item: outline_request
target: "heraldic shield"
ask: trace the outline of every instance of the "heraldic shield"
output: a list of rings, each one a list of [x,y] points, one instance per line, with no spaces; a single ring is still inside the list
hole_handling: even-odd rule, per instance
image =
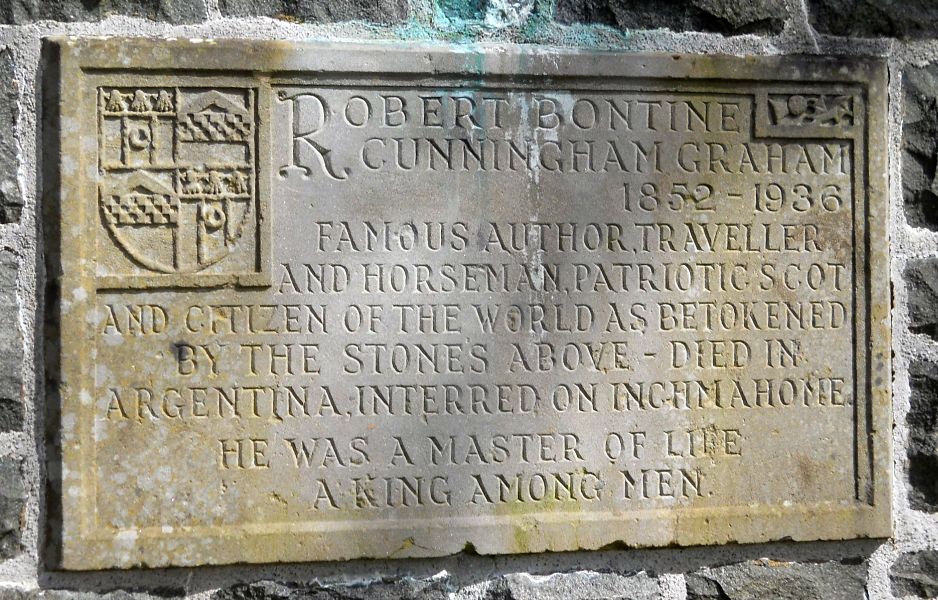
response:
[[[183,275],[203,274],[218,275],[249,273],[256,269],[258,216],[255,180],[255,156],[254,89],[149,88],[99,88],[100,163],[103,173],[99,186],[99,213],[111,243],[123,254],[99,265],[99,275],[122,275],[159,282],[158,274]]]

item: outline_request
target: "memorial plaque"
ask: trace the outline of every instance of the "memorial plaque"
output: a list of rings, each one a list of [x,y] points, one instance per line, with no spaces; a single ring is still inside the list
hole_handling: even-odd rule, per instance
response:
[[[496,47],[478,50],[262,42],[62,39],[57,44],[60,176],[57,237],[49,251],[60,354],[49,358],[60,408],[62,533],[60,565],[66,569],[436,556],[467,550],[485,554],[889,536],[890,525],[890,367],[884,62],[855,58],[652,56]]]

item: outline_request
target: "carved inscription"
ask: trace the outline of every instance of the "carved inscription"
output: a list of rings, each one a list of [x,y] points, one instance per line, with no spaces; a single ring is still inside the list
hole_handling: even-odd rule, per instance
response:
[[[66,554],[77,565],[188,564],[250,560],[436,555],[471,547],[483,553],[602,547],[614,543],[657,545],[881,535],[880,498],[868,432],[874,428],[871,404],[871,318],[868,187],[869,80],[763,81],[754,72],[735,82],[582,79],[572,71],[551,84],[390,79],[381,86],[278,76],[212,88],[186,81],[136,86],[106,73],[95,78],[98,122],[97,276],[102,276],[87,311],[95,366],[82,411],[94,471],[83,497],[93,531],[117,536],[99,561]],[[265,271],[268,286],[200,285],[198,276]],[[270,227],[269,266],[258,260],[264,227]],[[257,190],[269,186],[269,220],[261,212]]]

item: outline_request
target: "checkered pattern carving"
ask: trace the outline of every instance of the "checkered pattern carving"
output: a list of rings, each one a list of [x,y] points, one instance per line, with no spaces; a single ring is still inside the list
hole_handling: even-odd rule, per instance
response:
[[[163,195],[143,194],[130,194],[121,196],[114,195],[108,196],[103,200],[103,206],[105,217],[109,223],[117,225],[158,225],[175,224],[178,218],[179,208],[178,200]]]
[[[186,116],[184,120],[179,123],[177,129],[180,141],[201,141],[205,142],[212,141],[243,141],[251,135],[251,124],[241,115],[221,113],[213,114],[194,114]]]

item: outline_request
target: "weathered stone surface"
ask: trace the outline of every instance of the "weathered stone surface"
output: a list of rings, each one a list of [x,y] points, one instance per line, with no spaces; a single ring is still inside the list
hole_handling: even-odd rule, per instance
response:
[[[484,18],[486,10],[488,4],[487,0],[438,0],[435,7],[451,22],[477,21]]]
[[[908,294],[909,330],[915,333],[922,333],[938,338],[938,259],[929,258],[912,260],[908,262],[904,273]]]
[[[904,104],[902,153],[902,172],[903,194],[907,219],[910,225],[938,230],[938,180],[936,176],[936,164],[938,160],[938,64],[925,67],[908,67],[903,74]]]
[[[8,251],[0,251],[0,431],[14,431],[22,428],[23,412],[22,383],[23,343],[19,320],[19,311],[16,293],[17,285],[17,259]]]
[[[146,18],[151,20],[175,23],[192,23],[204,20],[206,16],[205,4],[201,1],[183,0],[4,0],[0,5],[0,22],[15,25],[26,24],[42,20],[47,20],[71,22],[76,21],[96,21],[111,15],[117,15]]]
[[[22,474],[20,461],[11,457],[1,457],[0,462],[0,558],[10,558],[20,553],[21,549],[21,534],[24,523],[25,504],[27,496]]]
[[[766,561],[758,561],[702,570],[686,576],[687,600],[803,600],[858,600],[866,597],[867,563],[862,559],[816,563],[801,563]]]
[[[404,600],[449,600],[452,589],[447,578],[442,577],[434,580],[421,580],[410,578],[405,578],[384,582],[380,581],[351,586],[346,585],[326,586],[311,584],[283,583],[268,581],[249,584],[240,584],[220,590],[212,595],[212,600]],[[484,597],[478,600],[490,600]]]
[[[265,16],[291,20],[314,22],[332,22],[354,20],[360,20],[378,23],[396,23],[406,20],[409,16],[409,5],[408,0],[219,0],[219,7],[223,15],[232,17],[255,16]]]
[[[18,87],[11,54],[8,49],[1,49],[0,54],[0,81],[4,82],[0,94],[0,223],[18,222],[22,208],[22,199],[17,182],[18,161],[17,157],[16,124],[19,111],[18,102]]]
[[[106,592],[89,591],[78,587],[74,589],[34,589],[26,590],[18,588],[0,588],[0,600],[151,600],[155,598],[181,598],[186,596],[186,590],[182,587],[156,587],[138,590],[132,588]]]
[[[644,573],[630,574],[583,572],[559,573],[548,576],[534,576],[526,574],[512,574],[496,577],[489,581],[473,585],[472,589],[458,586],[447,575],[428,579],[401,578],[394,580],[369,582],[358,585],[341,585],[327,586],[310,584],[282,583],[268,581],[249,584],[240,584],[220,590],[211,596],[213,600],[547,600],[551,599],[576,600],[657,600],[661,597],[657,579]]]
[[[867,38],[872,37],[891,37],[903,39],[918,39],[935,37],[938,33],[938,4],[930,0],[904,0],[898,3],[875,0],[808,0],[807,4],[812,25],[818,32],[829,35]]]
[[[552,9],[545,0],[439,0],[436,4],[437,15],[443,17],[450,28],[478,27],[482,23],[487,29],[520,29],[535,18],[538,23],[547,23]]]
[[[563,23],[596,23],[614,26],[623,29],[650,29],[665,28],[677,31],[705,31],[733,35],[752,33],[778,33],[782,30],[789,16],[786,3],[780,0],[670,0],[659,2],[649,2],[637,0],[557,0],[556,19]]]
[[[889,572],[889,577],[892,594],[897,597],[934,598],[938,596],[938,552],[931,550],[920,551],[901,554],[891,566]]]
[[[470,549],[481,554],[880,536],[890,533],[889,291],[884,162],[885,64],[864,59],[715,58],[498,50],[467,52],[226,42],[207,44],[140,40],[63,40],[62,87],[82,92],[62,102],[62,168],[61,247],[49,251],[63,263],[59,315],[62,410],[64,567],[88,568],[446,555]],[[569,574],[557,581],[601,595],[623,582],[614,576]],[[505,579],[511,593],[536,596],[538,580]],[[206,68],[221,74],[217,87],[199,76]],[[508,79],[549,83],[504,86]],[[597,91],[596,76],[615,84]]]
[[[546,600],[554,598],[568,600],[657,600],[661,598],[660,589],[656,579],[644,573],[631,574],[598,573],[592,572],[577,572],[573,573],[562,573],[539,577],[525,574],[516,574],[508,575],[490,589],[489,596],[492,600]]]
[[[487,0],[485,16],[485,24],[489,27],[499,29],[522,27],[534,12],[537,4],[536,0]]]
[[[910,506],[918,510],[933,512],[938,511],[938,443],[938,365],[924,360],[917,360],[912,363],[909,370],[911,394],[910,399],[910,407],[906,420],[909,429],[908,450],[908,492]]]

